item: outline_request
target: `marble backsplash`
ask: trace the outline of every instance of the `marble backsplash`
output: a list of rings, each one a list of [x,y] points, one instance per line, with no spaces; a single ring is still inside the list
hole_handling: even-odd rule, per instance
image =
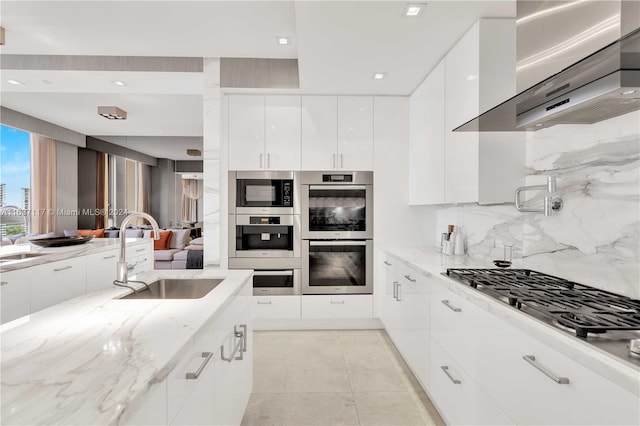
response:
[[[449,223],[463,227],[467,237],[468,256],[485,264],[494,259],[503,259],[503,245],[513,245],[513,256],[518,265],[640,299],[640,112],[634,112],[590,125],[560,125],[528,134],[526,159],[527,171],[527,185],[542,184],[549,174],[557,178],[558,196],[564,200],[563,209],[549,217],[535,213],[521,213],[516,211],[513,205],[481,206],[474,204],[438,208],[437,215],[436,236],[437,242]],[[541,206],[541,195],[531,201]]]

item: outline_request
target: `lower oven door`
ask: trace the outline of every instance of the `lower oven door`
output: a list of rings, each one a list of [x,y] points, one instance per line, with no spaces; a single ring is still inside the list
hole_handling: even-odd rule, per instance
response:
[[[253,295],[296,295],[300,294],[300,277],[301,273],[300,269],[276,270],[261,270],[255,269],[253,277]]]
[[[302,251],[302,294],[372,294],[373,286],[373,240],[352,241],[354,240],[325,241],[304,240]]]

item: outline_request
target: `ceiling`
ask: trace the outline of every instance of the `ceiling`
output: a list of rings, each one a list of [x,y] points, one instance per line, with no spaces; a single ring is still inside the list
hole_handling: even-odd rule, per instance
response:
[[[300,89],[292,92],[317,94],[409,95],[444,55],[479,17],[515,17],[515,1],[430,1],[420,17],[411,18],[402,16],[406,1],[32,1],[2,1],[0,23],[6,30],[6,45],[0,48],[1,54],[61,55],[200,57],[299,58]],[[111,136],[114,143],[124,143],[141,152],[161,158],[188,159],[178,143],[170,145],[168,137],[202,137],[202,73],[21,70],[2,69],[0,103],[6,107],[93,136]],[[96,114],[97,105],[115,105],[129,112],[127,121],[106,120]],[[279,46],[275,36],[290,36],[291,45]],[[386,78],[380,81],[371,79],[374,72],[387,72]],[[19,80],[23,85],[7,84],[8,79]],[[127,86],[114,86],[116,80],[125,81]]]

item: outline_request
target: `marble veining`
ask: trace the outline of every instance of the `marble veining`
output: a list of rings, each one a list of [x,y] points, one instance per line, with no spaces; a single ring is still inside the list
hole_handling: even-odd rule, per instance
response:
[[[114,298],[127,293],[128,289],[111,289],[79,297],[33,314],[28,323],[2,332],[1,384],[2,388],[2,424],[115,424],[129,406],[144,395],[157,383],[162,381],[184,355],[193,336],[204,324],[216,315],[251,277],[251,271],[201,270],[197,271],[152,271],[141,274],[135,278],[150,281],[163,277],[184,278],[227,278],[202,299],[186,300],[118,300]]]

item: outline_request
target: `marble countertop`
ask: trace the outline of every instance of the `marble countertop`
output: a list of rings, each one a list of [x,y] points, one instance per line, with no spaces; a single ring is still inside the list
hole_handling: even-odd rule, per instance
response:
[[[21,260],[12,261],[0,263],[0,272],[7,272],[53,262],[110,250],[119,248],[120,244],[120,239],[116,238],[97,238],[83,244],[60,247],[45,248],[30,244],[24,244],[9,246],[4,246],[0,248],[0,257],[3,256],[24,253],[35,253],[42,255]],[[139,238],[126,238],[127,247],[134,245],[148,244],[151,239]]]
[[[448,268],[462,267],[477,268],[496,268],[493,264],[474,260],[466,256],[446,256],[440,254],[440,250],[432,247],[397,247],[382,249],[403,260],[411,267],[422,273],[426,276],[436,278],[449,289],[477,306],[503,319],[544,343],[621,386],[640,397],[640,367],[615,356],[581,339],[567,333],[562,332],[550,325],[525,314],[507,304],[502,303],[455,280],[442,275]],[[514,268],[522,267],[517,261],[513,263]]]
[[[115,424],[128,406],[136,399],[144,396],[152,384],[163,380],[179,361],[195,333],[222,308],[252,275],[250,270],[155,270],[131,277],[149,282],[162,278],[225,278],[222,282],[203,298],[186,300],[119,300],[114,298],[127,294],[131,290],[115,288],[82,296],[30,315],[29,322],[1,332],[1,407],[3,424]]]

